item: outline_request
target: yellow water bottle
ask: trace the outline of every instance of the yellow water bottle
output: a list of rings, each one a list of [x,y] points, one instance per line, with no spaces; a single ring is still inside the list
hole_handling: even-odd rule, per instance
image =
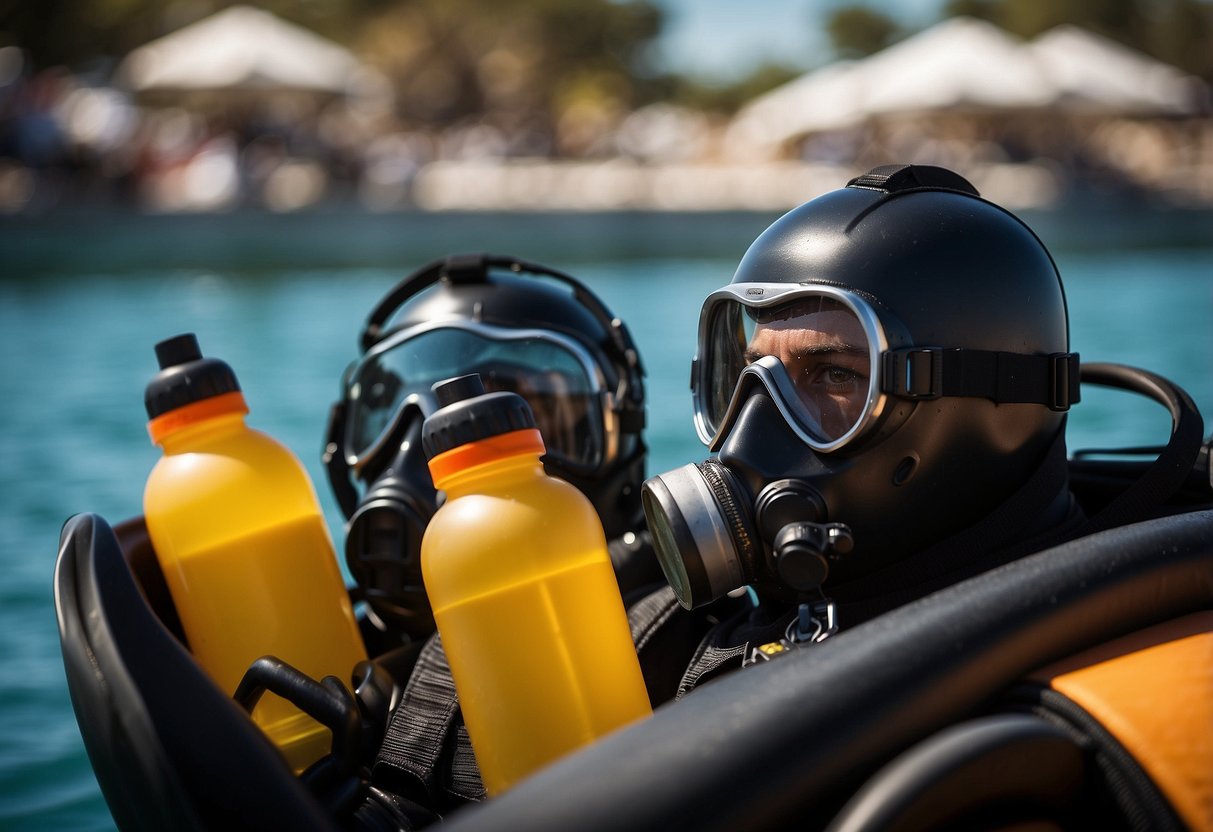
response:
[[[155,345],[160,371],[148,385],[145,398],[152,441],[165,452],[148,476],[144,496],[145,521],[193,655],[224,692],[233,694],[250,664],[262,655],[272,654],[317,680],[329,674],[348,681],[355,664],[367,657],[313,485],[301,463],[284,445],[244,424],[248,409],[232,369],[219,359],[203,358],[194,334],[184,334]],[[297,772],[321,757],[330,748],[331,732],[282,698],[266,693],[252,715]]]
[[[421,550],[423,576],[486,792],[496,795],[544,765],[602,735],[652,712],[599,518],[589,500],[571,484],[546,474],[539,460],[546,449],[526,401],[511,392],[485,393],[479,375],[468,375],[434,385],[441,407],[423,424],[423,441],[434,483],[447,497],[424,532]]]

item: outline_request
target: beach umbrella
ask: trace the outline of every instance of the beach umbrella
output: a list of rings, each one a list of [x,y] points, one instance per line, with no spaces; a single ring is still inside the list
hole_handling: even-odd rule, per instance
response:
[[[360,61],[347,49],[308,30],[285,21],[265,11],[246,6],[234,6],[133,50],[118,68],[118,78],[136,92],[210,90],[292,90],[331,93],[346,93],[366,76]]]
[[[1056,92],[1058,102],[1075,111],[1122,115],[1189,114],[1199,111],[1208,91],[1200,79],[1097,34],[1073,25],[1062,25],[1048,31],[1026,46],[1047,75]]]

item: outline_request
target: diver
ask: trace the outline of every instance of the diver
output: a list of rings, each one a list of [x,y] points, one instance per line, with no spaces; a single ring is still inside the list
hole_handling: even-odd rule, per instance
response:
[[[752,602],[715,625],[698,642],[676,645],[665,658],[646,657],[684,670],[675,695],[731,669],[767,661],[985,571],[1092,531],[1150,516],[1171,491],[1121,501],[1089,519],[1070,486],[1065,436],[1066,411],[1079,400],[1079,356],[1070,349],[1066,300],[1058,270],[1041,240],[1014,214],[982,198],[966,179],[941,167],[883,166],[785,214],[754,240],[728,285],[710,294],[703,305],[692,375],[695,428],[715,457],[652,477],[643,486],[644,507],[659,559],[674,595],[685,609],[706,608],[744,592]],[[1194,467],[1190,458],[1177,467],[1181,478]]]
[[[628,330],[585,285],[563,272],[507,256],[455,255],[426,264],[389,291],[370,313],[359,341],[363,356],[344,373],[342,399],[332,407],[324,459],[331,485],[348,519],[345,559],[367,608],[364,632],[375,654],[410,645],[409,662],[392,666],[403,689],[374,768],[373,785],[392,795],[411,795],[413,819],[484,795],[421,577],[420,540],[439,503],[421,444],[421,422],[438,407],[430,386],[451,377],[479,372],[488,390],[516,392],[529,403],[548,450],[542,462],[549,473],[570,482],[590,498],[602,522],[623,598],[646,595],[664,582],[645,527],[640,492],[645,466],[643,365]]]
[[[344,373],[342,398],[331,407],[324,461],[332,489],[348,520],[345,555],[372,622],[388,639],[425,640],[435,629],[421,579],[419,555],[421,537],[438,501],[420,441],[421,422],[438,407],[430,388],[434,382],[469,373],[480,373],[489,391],[518,392],[531,407],[548,449],[543,461],[548,472],[574,484],[591,499],[602,521],[623,593],[662,579],[648,542],[640,499],[647,450],[644,441],[644,369],[627,327],[582,282],[554,269],[510,257],[474,254],[447,257],[422,266],[389,291],[370,313],[359,339],[362,356]]]

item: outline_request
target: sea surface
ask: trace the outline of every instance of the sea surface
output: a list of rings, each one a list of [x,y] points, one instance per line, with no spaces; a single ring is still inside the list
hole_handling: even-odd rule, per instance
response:
[[[235,367],[251,409],[248,423],[279,438],[305,460],[339,549],[345,533],[319,461],[329,406],[339,396],[341,371],[356,357],[356,339],[367,311],[398,279],[431,258],[459,251],[507,252],[579,275],[629,324],[647,366],[649,474],[657,473],[706,456],[693,431],[688,383],[699,305],[710,291],[726,283],[749,242],[775,217],[763,214],[373,215],[327,211],[289,216],[237,214],[214,217],[144,216],[83,210],[37,217],[0,218],[0,830],[97,830],[113,826],[85,753],[66,688],[50,588],[61,524],[74,512],[96,512],[114,522],[139,514],[143,481],[158,457],[146,434],[142,389],[156,369],[153,343],[181,332],[197,332],[204,353],[222,358]],[[1024,215],[1053,252],[1066,284],[1074,349],[1087,361],[1117,361],[1150,369],[1180,383],[1213,421],[1213,213],[1097,207]],[[1145,445],[1166,442],[1170,418],[1159,406],[1125,394],[1090,389],[1069,417],[1070,448]]]

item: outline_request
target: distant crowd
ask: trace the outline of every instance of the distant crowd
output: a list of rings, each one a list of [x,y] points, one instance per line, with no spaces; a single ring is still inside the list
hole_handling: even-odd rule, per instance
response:
[[[508,131],[486,121],[450,125],[440,130],[411,128],[395,118],[390,101],[293,94],[215,94],[171,101],[137,101],[126,92],[56,69],[33,73],[12,70],[11,47],[0,49],[0,213],[36,213],[68,205],[115,205],[153,212],[214,211],[248,208],[290,212],[322,203],[341,203],[367,210],[430,209],[608,208],[782,208],[812,196],[817,184],[836,181],[839,170],[862,170],[895,158],[962,169],[1011,205],[1051,204],[1079,189],[1204,206],[1213,205],[1213,125],[1207,120],[1150,120],[1116,119],[1033,123],[1007,117],[959,117],[890,121],[810,136],[758,158],[725,120],[665,105],[654,105],[611,122],[562,125],[584,141],[557,143],[540,131]]]

